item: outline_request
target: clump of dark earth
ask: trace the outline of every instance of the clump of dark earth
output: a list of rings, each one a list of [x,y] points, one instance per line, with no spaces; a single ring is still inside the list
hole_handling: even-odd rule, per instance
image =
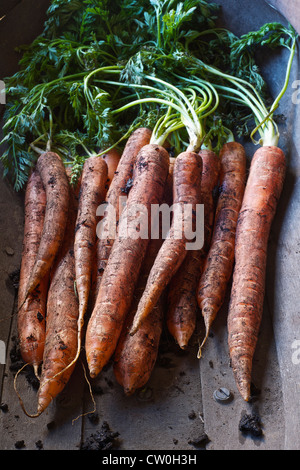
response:
[[[98,424],[99,420],[99,416],[98,413],[91,413],[93,414],[89,414],[88,417],[89,421],[93,424]]]
[[[253,415],[247,414],[245,413],[241,418],[240,422],[239,423],[239,430],[245,435],[250,435],[253,437],[261,437],[263,433],[262,428],[262,426],[260,418],[256,413],[251,414]]]
[[[120,189],[122,190],[121,191],[126,194],[128,194],[130,190],[133,185],[133,179],[131,178],[129,178],[126,183],[125,187]]]
[[[43,444],[41,440],[39,440],[35,443],[37,448],[38,449],[40,450],[43,449]]]
[[[119,447],[119,442],[117,438],[120,433],[111,431],[109,425],[105,420],[102,425],[100,430],[95,433],[91,434],[89,438],[81,445],[80,450],[108,450],[115,449]]]
[[[205,449],[206,445],[210,442],[210,440],[206,433],[203,433],[196,437],[194,437],[188,441],[188,443],[196,448],[203,449]]]
[[[20,440],[15,443],[15,447],[16,449],[20,449],[25,447],[25,443],[24,440]]]
[[[196,415],[195,411],[191,411],[188,416],[190,420],[191,419],[192,420],[196,419],[197,416]]]

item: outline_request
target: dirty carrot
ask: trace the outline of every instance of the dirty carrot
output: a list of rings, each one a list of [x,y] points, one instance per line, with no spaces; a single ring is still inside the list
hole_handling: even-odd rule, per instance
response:
[[[69,185],[66,173],[65,168],[59,156],[55,153],[49,151],[44,153],[38,158],[37,165],[37,169],[41,177],[46,193],[46,208],[43,229],[38,252],[36,258],[26,290],[25,298],[32,293],[41,280],[50,270],[63,239],[67,220],[69,197]]]
[[[198,356],[200,357],[202,348],[208,336],[212,324],[218,312],[224,301],[227,287],[231,276],[234,262],[234,254],[236,227],[239,212],[243,198],[246,180],[246,154],[243,146],[236,142],[227,142],[222,148],[220,152],[220,183],[219,196],[216,209],[215,219],[211,243],[199,284],[197,294],[199,306],[201,310],[205,325],[205,336],[199,350]]]
[[[44,277],[31,295],[27,299],[24,304],[27,282],[33,267],[38,250],[42,233],[44,221],[46,205],[46,195],[41,178],[36,168],[31,174],[28,181],[25,194],[25,208],[23,244],[18,293],[18,318],[17,322],[20,350],[21,355],[24,362],[32,364],[37,376],[38,365],[42,362],[45,338],[45,325],[46,303],[48,284],[48,276]]]
[[[160,204],[163,196],[165,182],[168,174],[169,160],[168,152],[158,144],[148,144],[141,149],[136,160],[133,176],[133,184],[128,196],[127,203],[121,215],[118,235],[114,242],[107,265],[104,271],[94,308],[87,326],[85,345],[87,361],[91,377],[96,377],[113,354],[126,316],[130,308],[142,261],[145,255],[149,241],[149,230],[151,215],[151,204]],[[139,217],[137,211],[142,211]]]
[[[149,143],[151,135],[151,130],[147,128],[137,128],[131,135],[127,141],[121,156],[119,164],[109,188],[106,196],[105,201],[114,211],[115,217],[114,226],[117,232],[120,215],[120,196],[127,197],[132,184],[132,176],[134,163],[138,153],[143,146]],[[109,255],[115,238],[114,234],[105,236],[101,236],[101,227],[107,230],[109,212],[107,211],[103,218],[97,231],[98,238],[96,244],[96,264],[95,262],[92,283],[92,288],[91,303],[94,304],[97,292],[98,292],[103,272],[106,266]]]
[[[201,186],[202,160],[197,153],[190,151],[186,151],[178,155],[175,161],[173,173],[173,204],[178,210],[177,214],[183,215],[182,222],[185,217],[185,212],[184,207],[191,206],[191,217],[185,219],[183,224],[181,223],[181,234],[179,235],[180,230],[176,227],[179,217],[174,213],[170,230],[159,251],[149,275],[146,287],[140,300],[130,333],[134,335],[142,323],[153,309],[157,302],[161,294],[177,271],[181,265],[187,253],[186,245],[188,233],[188,230],[195,229],[196,205],[201,203]]]
[[[122,386],[126,395],[131,395],[138,389],[142,387],[148,382],[154,367],[157,357],[159,344],[163,326],[164,308],[162,298],[160,298],[157,304],[134,336],[130,335],[129,332],[138,304],[146,285],[149,274],[158,252],[162,244],[163,236],[160,225],[159,237],[150,240],[142,265],[129,313],[127,314],[114,356],[113,370],[118,383]],[[170,157],[169,171],[164,191],[163,203],[169,204],[171,207],[173,196],[172,192],[173,182],[173,171],[175,158]]]
[[[235,257],[235,264],[228,318],[228,340],[231,362],[238,389],[244,399],[248,401],[250,397],[251,376],[253,356],[257,342],[263,309],[268,241],[271,226],[282,189],[286,170],[286,163],[285,156],[282,150],[275,146],[263,146],[256,151],[252,160],[244,197],[238,220],[236,236]]]
[[[110,186],[113,179],[117,170],[118,166],[121,156],[118,150],[114,148],[111,149],[102,155],[100,151],[100,154],[102,159],[106,162],[108,170],[107,181],[107,191]]]
[[[199,152],[202,159],[203,165],[201,187],[201,202],[204,206],[204,244],[202,249],[198,250],[190,250],[187,254],[180,268],[173,277],[170,282],[168,293],[168,307],[166,317],[167,326],[169,331],[182,350],[186,348],[193,333],[196,326],[198,309],[197,296],[197,290],[200,277],[202,273],[205,260],[210,244],[215,212],[214,194],[218,183],[219,171],[219,158],[213,151],[204,149]]]
[[[46,337],[40,383],[38,394],[38,404],[37,415],[40,415],[48,406],[53,399],[62,391],[69,379],[74,369],[75,365],[74,359],[78,348],[78,327],[79,305],[77,296],[75,290],[75,270],[74,247],[75,226],[76,222],[78,204],[77,195],[74,189],[70,187],[69,207],[67,221],[67,226],[63,242],[52,270],[47,302],[47,314]],[[68,366],[72,363],[71,367]]]
[[[96,234],[96,214],[97,208],[103,201],[105,197],[108,169],[105,160],[96,156],[91,156],[85,160],[83,167],[81,178],[81,182],[78,205],[78,210],[75,229],[74,251],[75,263],[76,292],[78,296],[79,304],[78,333],[78,349],[76,357],[73,361],[76,361],[80,353],[82,329],[89,298],[91,282],[92,267],[94,263]]]
[[[151,312],[136,334],[132,336],[129,332],[139,301],[145,288],[148,276],[154,261],[162,242],[162,239],[152,239],[149,243],[135,291],[129,314],[127,316],[115,351],[113,368],[116,379],[123,388],[126,395],[131,395],[138,389],[142,387],[148,382],[154,367],[157,357],[159,344],[163,326],[163,307],[161,298]]]

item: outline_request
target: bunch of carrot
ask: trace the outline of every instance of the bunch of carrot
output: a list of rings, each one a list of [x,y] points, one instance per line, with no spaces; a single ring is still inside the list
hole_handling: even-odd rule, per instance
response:
[[[39,157],[26,187],[24,239],[18,299],[18,327],[21,354],[26,365],[31,364],[40,381],[37,410],[32,416],[39,416],[67,384],[83,349],[91,378],[96,377],[111,359],[116,379],[128,395],[146,384],[153,370],[164,324],[181,349],[187,348],[200,318],[204,321],[205,333],[198,352],[199,358],[214,321],[224,301],[229,282],[233,278],[228,317],[228,343],[231,362],[238,389],[246,402],[250,397],[251,369],[262,313],[269,232],[283,185],[286,165],[284,153],[278,148],[279,135],[272,116],[287,86],[289,72],[283,89],[269,111],[253,86],[190,57],[194,70],[193,78],[175,77],[180,84],[168,83],[154,74],[145,75],[136,86],[140,94],[154,92],[149,101],[159,104],[166,112],[159,116],[153,129],[138,127],[131,133],[120,155],[114,148],[85,158],[80,177],[74,186],[71,182],[71,171],[58,154],[46,148]],[[252,158],[248,178],[245,149],[233,139],[231,131],[218,152],[213,151],[204,126],[209,127],[221,98],[248,106],[253,114],[257,125],[253,133],[259,131],[261,146]],[[160,219],[157,239],[151,239],[152,208],[164,204],[175,207],[168,231],[163,234],[163,225]],[[201,203],[204,207],[203,226],[204,240],[201,249],[190,249],[188,244],[197,238],[197,209]],[[135,86],[124,81],[97,80],[118,88]],[[112,114],[127,110],[131,105],[147,103],[147,96],[114,110]],[[174,158],[168,151],[172,137],[181,145]],[[89,80],[104,69],[99,67],[84,77],[84,88],[87,93]],[[125,69],[118,65],[105,68],[105,74],[120,74]],[[179,214],[183,215],[179,237],[176,223]],[[114,216],[114,234],[110,225],[112,212]],[[294,37],[289,66],[295,51]],[[185,132],[183,141],[178,136],[183,128]],[[204,70],[210,81],[200,77]],[[121,206],[120,201],[125,195],[127,201]],[[107,209],[98,214],[98,207]],[[187,215],[185,210],[188,206],[192,209]]]
[[[70,173],[56,153],[46,152],[41,155],[27,185],[25,203],[25,227],[19,293],[18,327],[22,357],[26,363],[32,364],[40,382],[37,413],[29,416],[39,416],[67,384],[84,344],[90,377],[95,378],[112,358],[115,376],[128,395],[147,383],[154,367],[164,323],[181,348],[186,348],[196,328],[198,303],[203,315],[207,337],[212,323],[223,301],[236,257],[232,297],[228,321],[230,350],[238,384],[246,382],[247,391],[250,386],[251,364],[261,313],[268,230],[282,186],[284,171],[284,157],[281,151],[263,146],[254,158],[251,168],[259,166],[260,172],[251,170],[244,198],[246,179],[246,158],[243,146],[235,142],[225,144],[218,155],[207,150],[181,152],[176,158],[171,158],[165,146],[151,143],[151,130],[139,127],[130,137],[114,168],[108,167],[109,160],[98,156],[87,158],[76,186],[70,185]],[[174,236],[174,217],[166,237],[160,231],[157,239],[150,240],[150,234],[135,237],[122,235],[125,222],[134,224],[134,231],[139,231],[141,219],[137,221],[130,210],[138,205],[146,211],[147,227],[151,226],[151,204],[189,204],[193,207],[192,216],[183,221],[190,229],[195,226],[196,204],[204,204],[204,244],[201,250],[186,250],[187,238]],[[103,201],[114,206],[117,216],[117,236],[113,239],[108,236],[97,238],[97,208]],[[127,201],[122,211],[118,203],[128,182],[132,182],[127,192]],[[253,256],[260,261],[254,269],[248,243],[253,243]],[[241,281],[249,283],[249,293],[237,285]],[[253,189],[260,195],[261,179],[263,183],[261,199],[253,196]],[[92,312],[84,329],[85,316],[90,306]],[[101,219],[102,229],[107,222],[108,210]],[[215,205],[213,196],[217,186],[219,195]],[[247,264],[242,250],[247,246]],[[112,179],[108,179],[109,170],[114,172]],[[257,239],[263,229],[259,246]],[[251,315],[245,315],[251,307]],[[249,391],[243,397],[249,399]],[[243,375],[241,364],[246,371]],[[242,239],[247,236],[247,244]]]

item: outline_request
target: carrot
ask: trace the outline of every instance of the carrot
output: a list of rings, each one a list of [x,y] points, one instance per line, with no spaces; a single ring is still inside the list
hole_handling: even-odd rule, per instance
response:
[[[94,257],[94,250],[96,238],[96,211],[98,206],[104,199],[106,191],[105,186],[106,186],[108,170],[105,160],[95,156],[91,156],[84,162],[81,178],[81,182],[75,231],[74,250],[76,282],[76,290],[78,295],[79,305],[78,332],[78,350],[74,361],[76,361],[80,353],[82,329],[84,321],[85,314],[88,304],[91,282],[91,276]]]
[[[252,160],[244,197],[237,225],[235,253],[235,264],[228,318],[228,339],[231,363],[237,386],[244,400],[248,401],[250,397],[250,389],[253,357],[257,341],[262,316],[265,287],[265,283],[268,240],[271,226],[282,190],[285,176],[286,166],[285,154],[276,146],[263,146],[256,151]]]
[[[157,358],[158,350],[163,324],[163,310],[162,299],[160,299],[138,331],[133,337],[129,332],[139,301],[145,288],[148,276],[154,261],[162,242],[162,239],[152,239],[149,243],[135,291],[130,311],[126,318],[115,352],[113,369],[117,382],[123,387],[124,391],[127,396],[131,395],[138,389],[142,387],[148,382],[154,367]]]
[[[126,196],[132,183],[132,176],[134,163],[138,153],[143,146],[149,143],[151,135],[150,129],[146,128],[137,128],[131,135],[127,141],[118,166],[113,179],[106,196],[106,202],[114,209],[116,217],[116,225],[118,225],[120,214],[120,209],[119,202],[121,196]],[[94,304],[101,280],[103,272],[106,266],[114,240],[114,236],[113,237],[97,238],[96,247],[96,261],[94,268],[92,283],[92,305]],[[104,228],[108,216],[106,213],[101,222]]]
[[[42,279],[50,270],[63,239],[67,220],[69,197],[69,185],[64,165],[57,154],[49,151],[43,153],[38,159],[36,168],[40,174],[46,193],[46,208],[43,228],[39,248],[33,268],[27,286],[25,298],[32,293]]]
[[[32,364],[37,376],[37,370],[38,366],[42,361],[45,338],[45,327],[46,303],[48,284],[48,276],[44,277],[31,295],[25,301],[26,285],[34,264],[36,255],[39,247],[44,221],[46,205],[46,194],[38,171],[35,169],[30,175],[26,189],[25,196],[25,210],[24,233],[22,254],[18,294],[18,319],[17,323],[20,349],[21,355],[24,362]]]
[[[125,320],[121,334],[114,355],[114,373],[118,382],[123,388],[126,395],[131,395],[139,388],[143,387],[149,380],[157,358],[159,344],[163,326],[163,306],[162,297],[134,336],[130,335],[129,332],[138,304],[147,283],[147,279],[155,259],[162,244],[162,233],[160,233],[158,238],[154,238],[150,240],[142,265],[137,285],[135,289],[132,303],[128,314]],[[170,157],[169,172],[164,191],[164,203],[172,205],[173,170],[175,158]]]
[[[47,314],[46,337],[41,376],[40,385],[38,393],[38,404],[37,415],[40,415],[48,406],[53,399],[62,391],[69,379],[74,369],[75,365],[74,359],[78,348],[78,329],[79,303],[75,291],[75,270],[74,247],[75,226],[76,222],[78,203],[76,191],[70,187],[69,206],[67,221],[67,228],[63,242],[51,272],[51,276],[47,302]]]
[[[196,292],[210,243],[214,219],[214,191],[218,183],[219,171],[220,166],[218,157],[213,151],[207,150],[201,150],[199,153],[202,159],[203,165],[201,187],[201,202],[204,206],[204,247],[200,250],[190,250],[187,254],[185,259],[182,265],[170,282],[168,296],[168,307],[166,317],[168,330],[182,349],[186,348],[193,333],[196,326],[198,305]]]
[[[176,158],[174,157],[170,157],[169,160],[170,160],[169,167],[169,171],[165,187],[164,194],[164,202],[170,206],[173,204],[173,183],[174,167]]]
[[[187,253],[186,246],[186,236],[188,225],[194,226],[195,220],[196,205],[200,204],[201,186],[202,160],[198,153],[187,151],[178,155],[175,161],[173,173],[173,204],[177,204],[183,213],[184,205],[191,204],[193,209],[191,220],[187,221],[182,231],[181,237],[177,237],[174,220],[174,216],[168,236],[164,241],[149,275],[146,287],[138,306],[130,333],[135,334],[142,323],[153,309],[157,302],[161,294],[177,271],[181,265]]]
[[[115,239],[106,268],[104,271],[94,308],[87,326],[85,345],[87,361],[91,377],[96,377],[113,354],[122,328],[125,317],[130,308],[142,261],[145,255],[149,240],[149,234],[140,233],[134,236],[139,229],[139,219],[130,211],[138,208],[142,210],[149,227],[152,204],[160,204],[163,196],[164,187],[168,172],[169,160],[168,152],[161,146],[154,144],[148,144],[141,149],[137,157],[133,175],[133,185],[129,193],[126,206],[123,211],[120,220],[118,237]],[[130,229],[129,235],[124,234],[127,225]]]
[[[202,348],[208,336],[212,324],[224,300],[228,283],[232,274],[234,259],[234,253],[236,226],[239,212],[242,202],[245,187],[246,175],[246,158],[245,151],[242,145],[236,142],[230,142],[223,145],[220,154],[220,191],[216,210],[214,226],[210,248],[205,263],[203,272],[199,283],[197,295],[198,299],[198,303],[201,310],[205,325],[205,337],[199,350],[198,356],[200,357]]]
[[[106,152],[105,154],[101,155],[101,158],[106,162],[108,170],[107,181],[107,189],[109,188],[112,181],[115,175],[121,156],[117,149],[113,148],[112,149]]]

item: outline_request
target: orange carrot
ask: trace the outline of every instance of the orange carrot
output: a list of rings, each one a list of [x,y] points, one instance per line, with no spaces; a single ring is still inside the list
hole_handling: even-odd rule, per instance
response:
[[[46,195],[41,178],[36,168],[31,174],[28,181],[25,194],[25,216],[23,245],[18,294],[18,331],[20,350],[24,362],[32,364],[37,375],[38,366],[42,361],[45,338],[45,327],[46,303],[48,284],[48,276],[44,277],[37,286],[34,292],[25,300],[27,282],[34,265],[40,242],[44,221],[46,206]]]
[[[256,346],[262,316],[264,296],[268,239],[272,222],[275,214],[278,201],[282,191],[286,168],[285,154],[278,147],[270,146],[263,146],[256,151],[252,160],[244,197],[237,224],[235,252],[235,263],[228,318],[228,339],[231,363],[238,389],[244,399],[248,401],[250,397],[250,389],[253,357]]]
[[[168,236],[164,241],[149,275],[146,287],[138,306],[130,333],[134,334],[155,306],[161,294],[177,271],[181,265],[187,253],[186,247],[187,237],[186,239],[187,230],[195,227],[196,205],[200,204],[201,188],[202,158],[196,153],[187,151],[180,154],[176,157],[173,173],[173,204],[180,208],[183,215],[184,213],[184,206],[189,203],[192,207],[190,220],[186,220],[180,237],[177,235],[174,220],[176,217],[174,215]]]
[[[203,165],[201,187],[201,202],[204,206],[204,247],[200,250],[190,250],[187,254],[180,268],[172,279],[169,286],[168,300],[167,321],[168,330],[182,349],[186,348],[193,333],[196,326],[198,306],[196,293],[200,277],[202,273],[206,255],[209,249],[214,219],[214,191],[218,183],[219,171],[220,166],[218,157],[213,151],[207,150],[201,150],[199,153],[202,159]]]
[[[114,148],[111,149],[104,154],[100,157],[106,162],[108,170],[107,181],[107,189],[109,188],[117,170],[117,169],[121,156],[118,150]]]
[[[142,387],[148,382],[157,358],[159,344],[163,326],[163,303],[161,297],[157,304],[138,330],[134,336],[130,335],[129,332],[139,301],[145,288],[150,271],[160,248],[162,244],[162,233],[160,232],[159,237],[150,240],[142,266],[137,285],[135,289],[130,311],[125,320],[123,327],[116,349],[114,356],[114,373],[118,382],[123,388],[126,395],[132,395],[137,389]],[[165,185],[163,202],[171,206],[173,197],[172,195],[174,158],[170,157],[169,174]]]
[[[79,303],[78,334],[78,349],[76,357],[74,361],[78,358],[80,352],[82,329],[90,292],[92,267],[94,260],[94,250],[96,238],[96,211],[99,204],[103,202],[106,191],[105,186],[106,186],[108,170],[106,161],[96,156],[90,156],[84,163],[81,178],[81,182],[75,231],[74,250],[76,282],[76,290],[78,295]]]
[[[144,386],[148,381],[153,370],[157,358],[159,343],[162,331],[163,323],[163,307],[161,298],[151,312],[136,334],[132,336],[129,332],[139,301],[145,288],[148,276],[162,242],[162,239],[152,239],[149,243],[135,291],[130,311],[126,318],[116,349],[114,356],[114,373],[118,382],[123,388],[126,395],[131,395],[138,389]]]
[[[39,248],[33,268],[27,286],[25,298],[33,292],[42,279],[50,270],[63,239],[67,220],[69,197],[69,185],[64,165],[58,155],[49,151],[40,155],[37,162],[37,169],[41,177],[46,193],[46,208],[43,228]]]
[[[78,204],[77,195],[74,189],[70,187],[69,206],[67,225],[63,242],[51,272],[51,276],[47,302],[47,315],[46,338],[40,384],[38,395],[38,406],[37,415],[40,415],[48,406],[53,399],[62,391],[69,379],[75,367],[75,362],[72,363],[78,348],[78,326],[79,306],[78,299],[75,292],[75,273],[74,244],[75,228]]]
[[[163,197],[164,187],[168,172],[169,158],[168,152],[161,146],[153,144],[148,144],[141,149],[137,157],[133,175],[133,184],[128,197],[126,206],[123,211],[120,220],[118,237],[115,239],[106,268],[104,271],[94,308],[87,326],[85,346],[88,365],[91,377],[96,377],[114,353],[119,336],[121,332],[124,320],[130,308],[142,261],[145,255],[149,240],[149,233],[137,233],[143,231],[147,222],[149,229],[151,214],[151,204],[160,204]],[[144,225],[140,219],[132,210],[143,210]],[[126,235],[126,226],[129,231]]]
[[[200,348],[198,355],[200,357],[202,348],[208,336],[212,324],[220,308],[224,301],[227,287],[231,276],[234,262],[234,253],[236,226],[239,212],[242,202],[245,187],[246,175],[246,156],[244,148],[241,144],[235,142],[231,142],[224,145],[220,152],[220,191],[216,210],[214,228],[210,248],[205,263],[204,269],[199,283],[198,292],[198,301],[204,320],[206,332],[205,337]]]
[[[138,153],[143,146],[149,143],[151,135],[150,129],[146,128],[137,128],[131,135],[127,141],[117,169],[106,196],[106,202],[114,209],[116,217],[116,225],[118,225],[120,216],[120,208],[119,204],[121,196],[126,196],[128,193],[132,183],[132,176],[134,163]],[[94,304],[99,288],[103,272],[106,266],[114,240],[114,237],[97,238],[96,249],[96,261],[94,268],[92,283],[92,305]],[[103,218],[101,222],[104,228],[108,216],[108,212]]]

